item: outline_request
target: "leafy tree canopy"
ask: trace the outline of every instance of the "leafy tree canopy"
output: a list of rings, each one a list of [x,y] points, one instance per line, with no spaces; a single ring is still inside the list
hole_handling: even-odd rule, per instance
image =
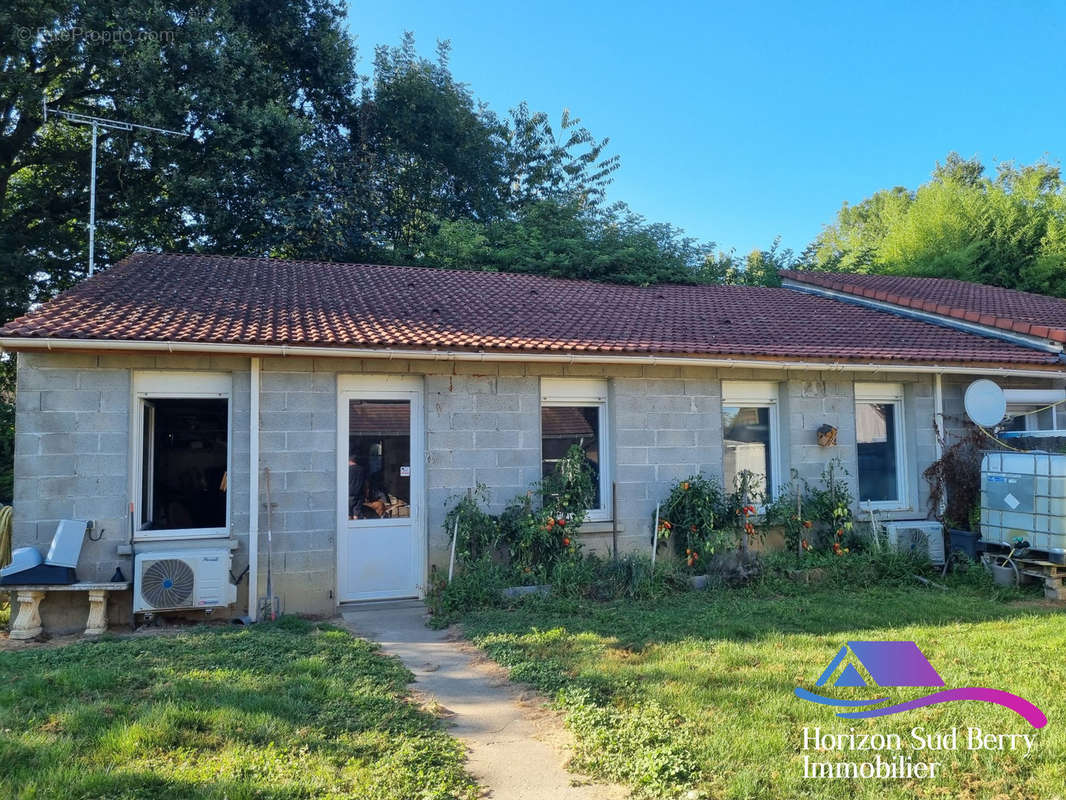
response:
[[[713,246],[698,243],[669,224],[650,224],[623,204],[602,207],[573,200],[566,202],[545,199],[527,202],[512,215],[484,224],[472,220],[438,221],[433,232],[420,241],[418,262],[433,266],[508,271],[634,284],[700,281],[703,262]]]
[[[566,274],[567,264],[609,280],[614,253],[579,265],[598,241],[608,242],[615,222],[631,235],[639,224],[631,215],[605,216],[598,211],[619,158],[568,113],[558,123],[520,103],[503,119],[482,104],[449,71],[447,45],[441,44],[435,60],[419,57],[410,34],[397,47],[377,47],[370,78],[356,73],[356,48],[345,31],[345,8],[329,0],[182,0],[84,3],[17,0],[0,11],[0,260],[0,318],[7,320],[84,276],[87,266],[89,128],[43,117],[42,100],[57,108],[183,131],[182,137],[139,131],[100,130],[97,184],[97,264],[102,268],[135,249],[168,250],[429,264],[424,242],[442,240],[469,225],[491,229],[493,242],[508,241],[522,269],[536,269],[536,246],[544,248],[546,272]],[[580,208],[582,244],[575,249],[550,240]],[[496,254],[486,265],[507,270],[513,265]],[[536,236],[528,235],[534,219],[546,222]],[[645,240],[662,234],[650,227]]]
[[[1031,165],[1000,164],[993,176],[986,175],[985,166],[975,159],[964,159],[953,153],[935,170],[930,180],[913,191],[900,187],[878,192],[855,206],[843,205],[834,223],[826,227],[804,255],[805,267],[824,270],[953,278],[1066,297],[1066,193],[1059,166],[1043,159]]]

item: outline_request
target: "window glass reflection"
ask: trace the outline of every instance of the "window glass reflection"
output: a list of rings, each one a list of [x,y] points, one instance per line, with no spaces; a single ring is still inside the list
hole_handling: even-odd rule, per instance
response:
[[[410,517],[411,451],[410,420],[410,400],[351,400],[349,406],[348,498],[349,519],[374,519]]]

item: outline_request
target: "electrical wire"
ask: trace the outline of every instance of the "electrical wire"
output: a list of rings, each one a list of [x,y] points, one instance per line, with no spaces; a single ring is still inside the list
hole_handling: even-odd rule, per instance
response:
[[[1003,441],[990,432],[983,426],[977,425],[976,427],[987,437],[997,444],[1007,449],[1017,452],[1029,452],[1023,449],[1015,447]]]
[[[1029,411],[1010,416],[1011,421],[1020,417],[1026,417],[1040,413],[1066,403],[1066,398]],[[1017,452],[1028,452],[1027,450],[1015,447],[1005,442],[990,432],[983,426],[977,425],[978,429],[986,436],[1004,448]]]

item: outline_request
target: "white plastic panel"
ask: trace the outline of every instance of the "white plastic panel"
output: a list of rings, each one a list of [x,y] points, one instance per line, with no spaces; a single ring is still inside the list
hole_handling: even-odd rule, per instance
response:
[[[1028,540],[1032,548],[1055,553],[1066,552],[1066,454],[995,452],[986,454],[982,460],[981,481],[981,529],[983,540],[1009,545],[1018,537]]]

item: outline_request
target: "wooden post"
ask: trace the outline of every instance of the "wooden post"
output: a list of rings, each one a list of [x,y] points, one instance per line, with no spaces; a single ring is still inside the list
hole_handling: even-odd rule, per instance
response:
[[[454,527],[453,528],[453,534],[450,555],[448,578],[448,584],[452,582],[454,572],[455,556],[458,534],[460,513],[457,513]],[[468,488],[465,496],[469,500],[472,495],[472,490]]]
[[[459,523],[458,514],[457,515],[453,531],[453,540],[451,544],[450,557],[448,576],[448,582],[451,583],[453,578],[454,571],[456,544],[457,540]]]
[[[617,550],[617,486],[616,482],[612,482],[612,548],[613,559],[617,560],[618,555]]]
[[[744,510],[748,504],[747,496],[742,496],[741,501],[742,505],[741,516],[744,526],[741,532],[741,550],[743,558],[743,562],[747,564],[749,553],[749,538],[746,527],[748,520],[748,515]]]
[[[655,565],[657,552],[658,538],[660,511],[660,504],[657,503],[656,508],[653,535],[653,545],[651,557],[653,571]]]

